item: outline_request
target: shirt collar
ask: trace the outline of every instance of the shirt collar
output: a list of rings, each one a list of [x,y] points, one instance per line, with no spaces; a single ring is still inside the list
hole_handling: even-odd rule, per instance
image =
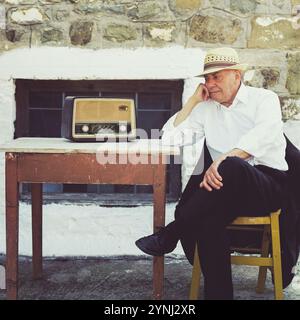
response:
[[[240,101],[245,104],[247,103],[248,99],[248,93],[247,88],[242,82],[238,91],[234,100],[236,100],[236,99]]]

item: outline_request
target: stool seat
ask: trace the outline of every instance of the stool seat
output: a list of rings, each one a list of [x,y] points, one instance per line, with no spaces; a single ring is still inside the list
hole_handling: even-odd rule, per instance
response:
[[[252,256],[231,255],[231,264],[244,265],[259,266],[258,284],[257,282],[256,292],[261,293],[264,291],[267,269],[270,268],[273,274],[274,284],[274,292],[275,300],[279,300],[283,299],[282,275],[281,256],[280,244],[279,221],[280,210],[270,213],[270,216],[264,216],[250,217],[242,216],[235,219],[228,227],[228,229],[248,231],[263,231],[261,248],[240,248],[234,247],[230,250],[249,254],[252,253],[260,253],[260,257]],[[196,242],[195,248],[193,269],[192,272],[192,278],[190,290],[190,300],[194,300],[199,298],[200,280],[201,270],[197,244]],[[264,225],[263,229],[254,228],[253,225]],[[270,242],[272,246],[272,250],[270,250]]]

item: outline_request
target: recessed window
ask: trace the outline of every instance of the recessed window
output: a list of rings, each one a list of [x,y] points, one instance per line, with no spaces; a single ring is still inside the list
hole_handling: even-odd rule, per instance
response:
[[[135,100],[137,120],[137,127],[145,130],[150,138],[151,129],[161,129],[163,125],[181,106],[181,99],[183,87],[183,81],[179,80],[174,81],[166,80],[144,80],[140,81],[134,80],[101,81],[31,80],[16,80],[16,89],[17,111],[15,137],[61,137],[61,119],[64,100],[66,96],[84,96],[130,98]],[[150,199],[153,191],[151,186],[130,185],[58,184],[43,184],[44,199],[62,200],[71,199],[76,193],[76,199],[81,201],[98,198],[96,200],[107,199],[113,195],[115,203],[122,200],[127,194],[131,194],[132,202],[140,201],[144,199]],[[181,187],[180,169],[179,165],[170,164],[167,170],[167,200],[175,201],[179,198]],[[30,190],[30,184],[22,184],[20,196],[26,199]]]

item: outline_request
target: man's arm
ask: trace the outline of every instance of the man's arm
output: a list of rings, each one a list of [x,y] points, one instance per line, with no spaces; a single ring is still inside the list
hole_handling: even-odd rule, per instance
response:
[[[203,117],[200,115],[205,111],[199,103],[208,100],[208,91],[206,87],[201,83],[197,88],[194,93],[183,106],[181,110],[171,117],[164,125],[162,129],[163,133],[161,141],[162,141],[162,144],[172,146],[181,146],[193,144],[197,141],[204,137],[204,130],[202,121]],[[193,115],[195,110],[197,114]],[[195,107],[199,105],[198,109]]]
[[[197,88],[193,95],[191,96],[178,113],[175,119],[174,124],[175,127],[179,125],[181,123],[187,118],[198,103],[208,100],[209,96],[208,89],[202,84],[200,84]]]
[[[216,189],[220,189],[223,185],[222,180],[222,178],[218,171],[218,168],[222,161],[223,161],[228,157],[233,157],[235,156],[245,160],[251,157],[252,156],[248,153],[240,149],[237,149],[237,148],[232,150],[227,153],[221,155],[221,157],[215,160],[207,170],[205,173],[203,180],[200,184],[201,189],[203,186],[207,191],[212,191],[212,188]]]

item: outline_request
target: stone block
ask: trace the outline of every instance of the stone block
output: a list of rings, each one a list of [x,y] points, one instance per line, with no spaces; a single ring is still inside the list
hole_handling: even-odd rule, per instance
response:
[[[69,31],[69,34],[71,42],[74,45],[85,45],[91,41],[93,29],[94,22],[88,21],[76,21],[71,24]]]
[[[195,13],[201,8],[202,4],[202,0],[169,0],[169,5],[170,9],[174,12],[176,16],[180,16],[184,19],[190,16]]]
[[[0,27],[0,52],[23,47],[29,47],[30,41],[30,26],[26,25],[19,25],[15,23],[7,21],[6,25],[2,30]]]
[[[176,27],[175,23],[153,23],[145,28],[146,37],[154,41],[158,41],[171,42],[174,38],[174,32],[176,28]]]
[[[255,12],[257,5],[257,1],[255,0],[242,0],[244,1],[236,0],[230,0],[230,10],[240,12],[244,14],[251,14]]]
[[[42,43],[51,42],[61,42],[59,41],[63,40],[63,31],[60,29],[52,27],[45,27],[47,28],[43,29],[41,36],[41,41]]]
[[[245,84],[256,87],[264,88],[268,89],[272,89],[278,85],[280,77],[280,72],[279,68],[273,68],[257,67],[255,68],[247,71],[245,75]],[[249,74],[252,73],[251,75]]]
[[[136,29],[132,27],[127,25],[115,24],[110,24],[105,28],[103,36],[106,40],[114,42],[123,42],[137,39],[137,33]]]
[[[127,6],[127,13],[128,17],[134,21],[167,21],[174,20],[174,16],[167,5],[166,6],[164,2],[156,1],[144,1],[140,2],[136,2],[132,5]]]
[[[26,9],[15,9],[11,10],[10,17],[11,21],[20,25],[29,25],[40,24],[44,22],[45,18],[42,11],[38,8],[30,8]]]
[[[300,52],[295,52],[297,53],[289,53],[288,56],[288,74],[287,76],[286,87],[290,93],[291,94],[300,94]]]
[[[26,29],[22,29],[17,27],[7,27],[5,31],[6,36],[7,40],[11,42],[12,43],[19,42],[21,41],[23,37],[26,32]]]
[[[279,14],[281,15],[286,14],[290,14],[291,12],[291,2],[287,0],[286,1],[280,0],[269,0],[270,2],[269,9],[269,13],[272,14]]]
[[[266,16],[254,17],[252,20],[252,28],[250,38],[248,42],[248,48],[273,48],[286,49],[299,48],[300,28],[300,23],[298,28],[297,23],[294,18],[288,18],[276,16],[277,17]]]
[[[231,44],[235,43],[242,32],[242,23],[240,19],[236,18],[232,19],[228,18],[225,19],[219,16],[210,16],[196,15],[191,20],[189,36],[197,41],[201,42],[210,43]]]
[[[183,46],[185,44],[186,28],[186,23],[182,22],[175,22],[177,23],[169,22],[164,22],[160,23],[150,23],[144,26],[143,32],[144,38],[144,45],[150,47],[161,47],[170,45],[174,44]]]

